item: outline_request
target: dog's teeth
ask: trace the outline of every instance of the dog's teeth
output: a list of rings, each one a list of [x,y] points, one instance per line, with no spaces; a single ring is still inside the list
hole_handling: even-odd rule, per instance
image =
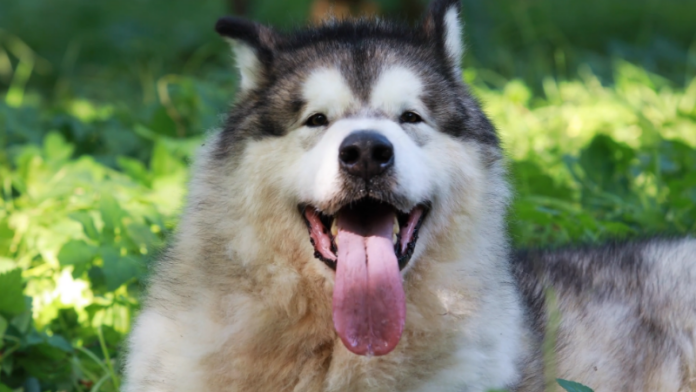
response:
[[[392,241],[393,239],[393,244],[396,245],[398,241],[398,235],[400,231],[400,226],[398,220],[398,219],[395,215],[394,219],[393,228],[393,234]]]
[[[332,222],[331,229],[331,234],[334,236],[336,236],[338,232],[337,224],[337,220],[335,217]]]

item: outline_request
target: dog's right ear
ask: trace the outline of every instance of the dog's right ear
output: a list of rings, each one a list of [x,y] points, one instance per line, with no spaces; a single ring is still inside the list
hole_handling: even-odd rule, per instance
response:
[[[242,91],[248,91],[259,86],[269,74],[273,59],[273,50],[277,40],[277,35],[271,28],[237,17],[227,16],[219,19],[216,24],[215,30],[230,42],[236,59],[236,63],[241,75],[240,87]]]
[[[425,19],[424,26],[426,31],[430,36],[435,38],[436,43],[441,50],[450,66],[454,75],[457,79],[461,79],[461,62],[464,50],[464,46],[462,38],[463,28],[461,20],[461,7],[460,0],[432,0],[430,4],[428,13]]]

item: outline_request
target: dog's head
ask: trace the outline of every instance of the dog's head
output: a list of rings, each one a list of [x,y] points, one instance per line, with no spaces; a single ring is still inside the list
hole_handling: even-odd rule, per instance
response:
[[[301,248],[320,275],[333,282],[333,317],[336,330],[347,348],[355,353],[381,355],[395,349],[405,324],[406,300],[401,278],[432,248],[461,246],[475,226],[485,231],[480,222],[491,219],[489,205],[506,198],[497,134],[461,80],[462,45],[459,2],[455,0],[434,0],[422,23],[414,28],[372,20],[332,21],[321,26],[289,33],[279,33],[266,26],[231,17],[219,19],[216,30],[231,42],[242,78],[236,104],[226,122],[225,128],[209,149],[209,165],[225,168],[229,181],[208,178],[208,182],[232,183],[232,188],[212,185],[237,202],[221,213],[236,217],[241,234],[236,249],[253,249],[241,258],[250,259],[264,248],[273,248],[278,255],[297,242],[297,226],[303,223]],[[496,203],[502,215],[505,203]],[[268,242],[253,244],[259,238]]]

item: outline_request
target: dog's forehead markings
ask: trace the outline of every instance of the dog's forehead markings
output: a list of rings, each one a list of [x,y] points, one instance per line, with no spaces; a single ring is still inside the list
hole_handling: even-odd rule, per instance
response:
[[[335,117],[341,114],[355,102],[354,94],[343,76],[339,70],[335,68],[320,68],[311,72],[305,81],[303,87],[303,96],[307,104],[307,112],[323,112],[330,117]]]
[[[419,76],[414,72],[406,67],[396,66],[383,70],[377,80],[371,92],[370,103],[372,107],[390,113],[394,114],[406,109],[414,109],[421,106],[419,98],[423,89],[423,85]]]

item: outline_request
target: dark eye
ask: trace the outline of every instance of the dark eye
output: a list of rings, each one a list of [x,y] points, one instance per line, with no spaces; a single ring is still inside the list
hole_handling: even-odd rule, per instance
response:
[[[400,117],[400,122],[403,123],[419,123],[423,121],[421,117],[417,114],[411,111],[405,111]]]
[[[328,120],[326,116],[322,113],[318,113],[313,115],[306,121],[305,125],[309,126],[310,127],[316,127],[323,126],[328,124]]]

